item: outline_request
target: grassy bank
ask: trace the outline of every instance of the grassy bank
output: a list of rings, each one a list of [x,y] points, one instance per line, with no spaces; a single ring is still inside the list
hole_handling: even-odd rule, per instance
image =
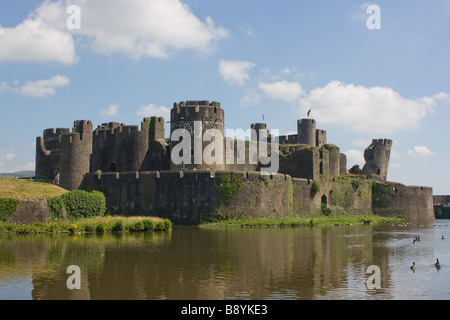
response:
[[[169,231],[172,227],[170,220],[153,217],[114,217],[108,216],[104,217],[86,218],[68,222],[55,219],[50,219],[48,223],[21,224],[19,225],[16,224],[0,223],[0,233],[19,234],[54,233],[88,233],[124,232]]]
[[[59,196],[67,192],[68,191],[58,186],[46,183],[42,183],[27,181],[20,180],[18,179],[0,178],[0,198],[5,198],[16,199],[21,200],[26,198],[30,199],[34,199],[54,197]]]
[[[394,223],[399,223],[405,220],[398,218],[383,217],[375,215],[330,215],[328,216],[304,217],[269,218],[247,219],[234,219],[200,224],[200,227],[209,228],[220,228],[243,227],[290,227],[313,226],[346,225],[349,225],[369,223],[385,223],[389,222]]]

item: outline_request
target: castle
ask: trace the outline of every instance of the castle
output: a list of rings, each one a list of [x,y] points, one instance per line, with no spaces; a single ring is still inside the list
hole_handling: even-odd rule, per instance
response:
[[[175,104],[171,110],[170,129],[170,140],[165,135],[165,119],[155,116],[143,119],[140,127],[113,122],[101,124],[94,130],[92,122],[83,120],[75,121],[72,129],[46,129],[36,142],[36,179],[56,181],[61,187],[70,190],[88,188],[105,192],[108,210],[112,213],[156,215],[169,218],[176,223],[197,223],[212,217],[271,216],[320,214],[320,209],[324,206],[347,212],[360,213],[378,213],[394,206],[398,215],[404,215],[410,206],[409,197],[416,196],[414,212],[425,208],[427,212],[413,215],[429,221],[429,201],[432,196],[431,188],[419,187],[389,186],[388,198],[381,204],[373,190],[367,187],[369,181],[377,181],[386,184],[386,180],[392,141],[387,139],[374,139],[364,154],[366,162],[358,179],[358,188],[348,189],[351,179],[345,179],[348,175],[346,157],[336,145],[328,144],[326,131],[316,128],[316,120],[308,119],[297,120],[297,134],[285,136],[276,136],[270,133],[265,123],[252,123],[245,138],[225,136],[225,113],[219,102],[199,101],[185,101]],[[233,193],[233,202],[224,201],[219,188],[223,181],[233,181],[232,176],[239,177],[239,192]],[[275,170],[269,171],[269,181],[261,176],[276,163]],[[322,186],[317,190],[318,182]]]

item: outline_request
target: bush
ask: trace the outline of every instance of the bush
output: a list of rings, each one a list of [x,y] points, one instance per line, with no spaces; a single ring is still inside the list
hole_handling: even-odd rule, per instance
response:
[[[138,232],[143,231],[144,231],[144,225],[142,221],[139,221],[135,223],[130,229],[132,231]]]
[[[50,214],[51,218],[61,220],[65,219],[64,218],[64,211],[65,211],[63,198],[59,197],[52,197],[47,199],[47,203],[50,211]]]
[[[331,209],[327,207],[328,206],[324,203],[322,203],[321,208],[321,213],[326,216],[329,216],[331,213]]]
[[[361,183],[361,181],[356,179],[352,179],[354,180],[351,180],[351,184],[353,188],[354,191],[357,191]]]
[[[316,193],[320,191],[320,183],[317,181],[313,181],[312,185],[311,190],[313,193]]]
[[[20,202],[19,200],[15,199],[3,198],[5,199],[0,199],[0,223],[1,221],[5,222],[8,218],[10,216],[16,212]]]
[[[171,222],[168,220],[164,220],[157,223],[154,230],[157,231],[166,231],[171,229]]]
[[[84,231],[87,232],[94,232],[96,230],[93,225],[89,224],[86,224],[84,228]]]
[[[121,232],[125,231],[125,227],[123,222],[124,221],[120,220],[118,221],[112,226],[111,230],[114,232]]]
[[[164,223],[165,222],[161,221],[157,223],[155,227],[155,231],[164,231],[165,227]]]
[[[96,230],[96,232],[99,233],[105,233],[106,231],[106,225],[102,222],[101,222],[97,225]]]
[[[106,200],[104,194],[100,192],[96,191],[88,192],[80,190],[75,190],[62,195],[61,198],[64,204],[64,208],[66,209],[68,218],[72,220],[83,218],[86,218],[98,216],[103,216],[106,210]]]
[[[144,226],[144,231],[153,231],[155,228],[155,222],[153,220],[149,219],[144,219],[142,222]]]

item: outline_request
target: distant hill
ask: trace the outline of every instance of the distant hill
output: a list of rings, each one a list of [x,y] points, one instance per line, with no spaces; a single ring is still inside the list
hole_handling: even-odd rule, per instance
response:
[[[13,178],[34,177],[35,173],[35,171],[18,171],[20,172],[6,173],[0,173],[0,177]]]

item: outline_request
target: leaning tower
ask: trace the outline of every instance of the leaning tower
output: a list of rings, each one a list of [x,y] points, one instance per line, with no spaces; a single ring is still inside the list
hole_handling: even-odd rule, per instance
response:
[[[365,149],[364,156],[366,162],[362,170],[362,174],[371,175],[378,177],[382,181],[386,181],[389,163],[391,150],[392,146],[392,140],[386,139],[373,139],[371,145]]]
[[[199,101],[184,101],[186,102],[175,103],[171,111],[171,157],[170,170],[204,170],[208,169],[212,171],[220,170],[224,170],[224,156],[225,152],[224,147],[224,111],[221,107],[219,102]],[[182,138],[175,139],[179,141],[173,141],[174,133],[177,129],[181,129],[190,136],[190,148],[180,148],[179,144],[183,142]],[[216,149],[211,147],[213,146],[212,139],[208,141],[202,141],[208,129],[217,129],[221,135],[221,141],[213,143],[216,146],[220,145],[221,147]],[[208,163],[208,159],[213,159],[217,160],[212,163]],[[180,133],[178,130],[175,134]]]

